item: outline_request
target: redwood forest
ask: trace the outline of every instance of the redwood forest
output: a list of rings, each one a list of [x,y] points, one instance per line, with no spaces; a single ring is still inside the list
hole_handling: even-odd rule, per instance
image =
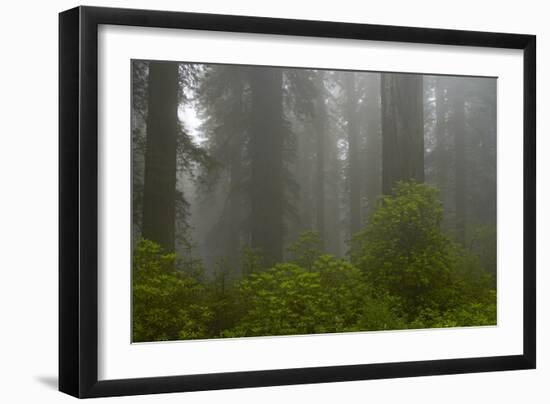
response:
[[[497,325],[497,303],[497,78],[422,74],[133,60],[131,64],[132,210],[132,341],[137,342],[379,331]]]

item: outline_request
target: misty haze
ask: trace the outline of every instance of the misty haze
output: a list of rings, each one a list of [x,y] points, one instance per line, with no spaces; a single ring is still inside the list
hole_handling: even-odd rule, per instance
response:
[[[496,325],[496,210],[496,78],[428,75],[132,60],[132,213],[133,258],[132,273],[132,333],[134,342],[455,327]]]

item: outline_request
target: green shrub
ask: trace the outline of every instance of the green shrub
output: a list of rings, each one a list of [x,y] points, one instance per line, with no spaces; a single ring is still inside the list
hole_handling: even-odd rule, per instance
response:
[[[244,276],[259,272],[264,269],[264,259],[262,254],[260,250],[249,247],[245,247],[242,251],[242,255],[241,259],[242,265],[242,275]]]
[[[316,304],[319,300],[320,286],[319,274],[309,272],[294,264],[279,264],[270,269],[249,275],[238,286],[239,304],[248,310],[236,327],[224,333],[225,336],[248,336],[302,334],[312,333],[319,322],[320,313],[316,309]]]
[[[496,226],[483,225],[485,226],[475,226],[472,231],[472,237],[469,243],[471,252],[478,256],[481,264],[486,272],[491,276],[491,283],[493,287],[496,287],[497,259],[497,241]]]
[[[441,232],[440,226],[443,211],[437,189],[429,185],[412,182],[397,184],[393,195],[383,197],[379,206],[364,229],[352,238],[351,261],[363,271],[368,282],[398,301],[403,315],[411,327],[465,324],[469,325],[494,324],[496,320],[496,295],[491,286],[491,278],[483,268],[479,257],[468,252]]]
[[[136,245],[133,258],[133,342],[185,339],[304,334],[402,329],[494,325],[497,319],[494,277],[486,268],[494,254],[492,250],[485,255],[478,249],[482,245],[496,245],[495,236],[488,230],[478,237],[478,248],[465,247],[452,242],[440,229],[443,211],[437,189],[424,183],[398,183],[393,195],[383,197],[365,228],[352,237],[349,261],[322,254],[320,238],[316,232],[304,232],[289,248],[290,262],[279,263],[267,269],[260,253],[252,248],[243,249],[240,280],[235,276],[236,266],[220,260],[213,275],[206,277],[200,260],[192,259],[190,252],[183,258],[164,253],[158,245],[144,239]]]
[[[306,269],[310,270],[312,267],[316,259],[322,254],[321,247],[321,240],[319,234],[313,231],[308,231],[301,233],[297,240],[288,247],[288,251],[290,252],[292,262]]]
[[[177,269],[176,258],[175,254],[165,254],[159,245],[147,240],[142,240],[135,246],[133,261],[133,298],[132,303],[133,317],[132,332],[134,342],[203,338],[206,337],[207,323],[211,316],[211,312],[205,303],[205,289],[203,285],[183,271]]]
[[[375,293],[374,288],[368,284],[362,272],[347,261],[327,255],[321,255],[313,265],[313,271],[320,273],[320,281],[323,294],[322,306],[324,311],[331,315],[326,324],[321,326],[319,332],[334,332],[380,330],[406,328],[398,314],[396,301],[383,293]]]
[[[388,329],[406,327],[391,308],[392,302],[388,299],[375,298],[370,287],[366,283],[362,273],[348,262],[323,254],[314,262],[309,270],[292,263],[279,264],[272,268],[260,273],[253,274],[243,280],[237,288],[241,307],[246,308],[246,312],[234,328],[225,332],[223,336],[249,336],[307,334]]]
[[[410,328],[431,328],[454,327],[479,326],[496,325],[496,293],[493,291],[488,291],[488,301],[482,302],[464,302],[443,312],[427,308],[423,310],[415,320],[411,324]]]
[[[410,318],[414,318],[423,307],[431,305],[433,301],[443,299],[441,292],[450,283],[453,254],[453,247],[451,242],[440,230],[443,209],[435,188],[425,184],[400,182],[395,190],[394,195],[383,197],[379,206],[374,212],[367,226],[352,238],[351,258],[353,263],[364,272],[369,282],[387,293],[400,299],[404,310]]]

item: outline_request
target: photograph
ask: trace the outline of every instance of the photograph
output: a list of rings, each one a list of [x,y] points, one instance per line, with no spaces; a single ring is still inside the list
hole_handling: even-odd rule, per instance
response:
[[[490,77],[229,64],[131,59],[131,87],[132,289],[132,343],[187,340],[493,326],[497,323],[497,77]]]

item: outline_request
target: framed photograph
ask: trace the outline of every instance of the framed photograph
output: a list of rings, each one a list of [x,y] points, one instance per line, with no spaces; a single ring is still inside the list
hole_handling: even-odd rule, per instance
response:
[[[536,368],[535,167],[536,38],[528,35],[142,10],[79,7],[59,14],[60,251],[59,282],[59,390],[79,398],[526,369]]]

